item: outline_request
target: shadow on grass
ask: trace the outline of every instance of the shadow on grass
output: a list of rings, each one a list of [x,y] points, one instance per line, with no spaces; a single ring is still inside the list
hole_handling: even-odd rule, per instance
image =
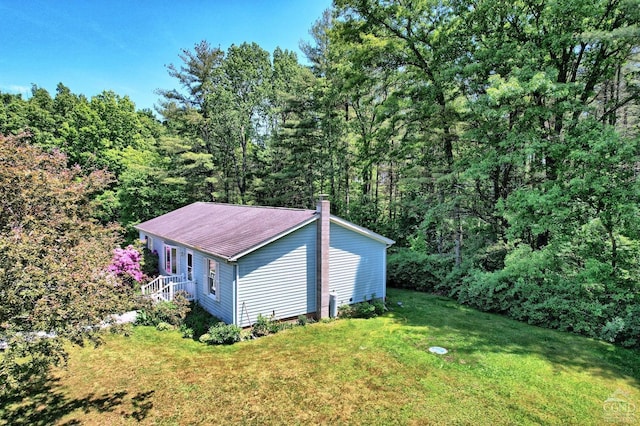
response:
[[[458,304],[455,300],[439,296],[407,290],[389,289],[387,302],[392,311],[388,315],[408,327],[408,337],[416,348],[427,350],[431,346],[443,346],[450,350],[450,355],[460,357],[471,362],[484,353],[534,354],[553,363],[553,368],[558,372],[566,368],[575,368],[588,371],[605,378],[631,378],[636,385],[640,385],[640,365],[637,361],[640,355],[640,351],[623,348],[573,334],[534,326],[496,314],[483,312]]]
[[[14,396],[0,404],[0,425],[46,425],[57,424],[65,416],[80,409],[85,414],[94,411],[101,413],[110,412],[120,409],[122,417],[134,419],[139,422],[144,419],[153,406],[151,399],[155,391],[139,393],[131,397],[130,403],[125,400],[127,392],[123,391],[98,395],[91,393],[81,398],[71,399],[65,396],[58,386],[59,379],[51,378],[45,383],[26,390],[19,395]],[[81,424],[79,420],[68,420],[62,425],[76,425]],[[134,409],[128,409],[129,403]]]

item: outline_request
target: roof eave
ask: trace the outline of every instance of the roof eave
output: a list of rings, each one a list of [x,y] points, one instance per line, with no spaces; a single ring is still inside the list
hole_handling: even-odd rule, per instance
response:
[[[143,228],[139,230],[151,236],[160,240],[167,241],[181,246],[189,250],[197,251],[216,258],[222,261],[229,262],[233,262],[229,257],[224,255],[212,252],[203,248],[199,246],[190,244],[173,238],[168,236],[163,236],[154,232],[149,231],[145,231]]]
[[[318,219],[318,215],[316,214],[308,219],[247,249],[230,256],[225,256],[205,250],[200,247],[194,246],[177,241],[176,242],[189,248],[197,250],[225,260],[229,262],[234,262],[243,257],[277,240],[282,238],[311,223]],[[331,222],[379,242],[385,244],[387,248],[395,244],[395,241],[339,217],[332,215],[330,217]],[[151,234],[159,238],[168,238],[157,234],[153,231],[145,230],[143,226],[145,222],[134,226],[134,229]]]
[[[370,238],[385,244],[387,248],[395,244],[395,241],[374,232],[366,228],[360,226],[336,216],[332,215],[330,218],[331,222],[335,223],[362,235]]]

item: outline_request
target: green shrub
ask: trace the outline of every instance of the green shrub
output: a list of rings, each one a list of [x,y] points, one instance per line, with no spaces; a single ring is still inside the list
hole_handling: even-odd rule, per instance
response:
[[[315,319],[313,318],[307,317],[307,315],[302,315],[298,316],[296,324],[299,326],[305,326],[309,324],[313,324],[315,321]]]
[[[198,340],[201,335],[206,333],[211,326],[221,321],[212,315],[207,311],[197,302],[192,302],[190,309],[183,322],[184,327],[183,336],[192,339]],[[186,332],[186,328],[190,330],[190,332]]]
[[[147,299],[143,308],[139,309],[136,318],[135,325],[141,325],[156,326],[163,322],[170,324],[174,326],[179,326],[183,321],[190,309],[189,302],[181,292],[175,294],[174,300],[170,302],[162,301],[154,301]]]
[[[144,247],[142,250],[142,258],[141,265],[142,271],[147,277],[154,278],[159,275],[158,265],[159,265],[157,252],[149,250],[148,248]]]
[[[230,324],[226,324],[223,322],[218,322],[218,323],[210,327],[208,332],[202,335],[199,340],[202,342],[213,345],[232,344],[240,341],[242,329],[236,325]]]
[[[486,311],[501,313],[530,324],[579,334],[608,341],[627,347],[639,347],[638,336],[640,332],[640,298],[629,283],[627,276],[618,277],[614,275],[611,264],[593,257],[579,263],[573,262],[577,248],[573,243],[551,244],[542,249],[534,250],[524,244],[511,250],[505,259],[503,269],[490,272],[475,270],[462,280],[460,285],[452,288],[451,294],[461,303]],[[592,237],[584,236],[585,241]],[[600,246],[600,251],[606,250]]]
[[[379,298],[377,299],[374,298],[370,303],[374,306],[374,311],[376,315],[381,315],[387,310],[385,304],[383,300]]]
[[[390,286],[446,294],[459,302],[481,310],[499,313],[530,324],[579,334],[608,341],[627,347],[640,348],[640,244],[638,233],[623,236],[605,227],[600,217],[575,228],[573,233],[565,235],[558,234],[539,248],[518,240],[514,242],[499,242],[485,247],[485,242],[477,240],[473,249],[467,240],[465,256],[458,268],[448,255],[427,254],[427,245],[415,245],[415,250],[400,248],[388,258],[388,282]],[[369,314],[370,308],[366,306],[355,306],[350,308],[340,307],[340,316],[354,317]]]
[[[635,303],[629,305],[625,307],[624,329],[620,331],[618,335],[616,336],[617,340],[622,346],[632,348],[640,348],[640,295],[636,295],[635,299]]]
[[[387,282],[389,286],[399,288],[413,289],[421,291],[435,291],[439,289],[445,278],[451,271],[452,263],[449,259],[442,256],[432,255],[406,248],[400,248],[395,253],[389,254],[387,264]]]
[[[373,298],[371,301],[366,301],[350,305],[343,305],[338,307],[338,318],[372,318],[382,314],[385,312],[386,308],[382,300]]]
[[[194,330],[188,327],[184,324],[183,323],[180,327],[180,331],[182,335],[183,338],[187,338],[197,340],[201,336],[195,337]]]
[[[338,318],[352,318],[354,313],[354,305],[342,305],[338,307]]]
[[[354,305],[354,318],[371,318],[377,316],[375,310],[375,306],[367,302],[362,302]]]
[[[270,334],[274,334],[279,332],[280,331],[291,328],[291,326],[289,323],[283,322],[278,321],[273,318],[272,317],[269,321],[269,327],[268,327]]]
[[[265,336],[270,334],[274,334],[286,327],[284,324],[279,322],[272,317],[270,318],[266,317],[261,314],[259,314],[256,321],[252,327],[252,333],[254,337],[260,337]]]
[[[618,335],[624,330],[625,326],[625,321],[620,317],[616,317],[611,320],[607,321],[602,328],[600,335],[601,339],[607,341],[611,342],[615,342]]]
[[[261,314],[259,314],[256,321],[252,327],[252,334],[256,337],[260,337],[265,336],[269,334],[268,319]]]
[[[176,327],[166,322],[161,322],[156,325],[156,329],[160,331],[164,331],[171,330],[175,328]]]
[[[252,333],[251,329],[242,329],[241,333],[240,334],[240,340],[243,341],[250,340],[255,338]]]

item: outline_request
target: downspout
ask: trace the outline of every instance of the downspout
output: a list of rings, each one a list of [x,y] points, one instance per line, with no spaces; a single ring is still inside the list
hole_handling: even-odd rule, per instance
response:
[[[383,284],[383,291],[382,300],[386,302],[386,287],[387,267],[387,248],[390,246],[386,246],[383,252],[383,260],[382,264],[383,268],[382,280]]]
[[[238,320],[238,313],[237,298],[239,273],[239,269],[237,263],[233,265],[234,274],[234,278],[232,294],[232,303],[233,307],[232,312],[232,323],[235,325],[239,325]]]

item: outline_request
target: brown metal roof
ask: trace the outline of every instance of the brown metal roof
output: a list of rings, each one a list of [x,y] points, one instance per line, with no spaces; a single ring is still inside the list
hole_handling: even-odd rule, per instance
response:
[[[242,254],[284,235],[315,218],[315,210],[263,207],[197,202],[142,223],[135,227],[139,230],[166,239],[227,259],[232,260]]]

